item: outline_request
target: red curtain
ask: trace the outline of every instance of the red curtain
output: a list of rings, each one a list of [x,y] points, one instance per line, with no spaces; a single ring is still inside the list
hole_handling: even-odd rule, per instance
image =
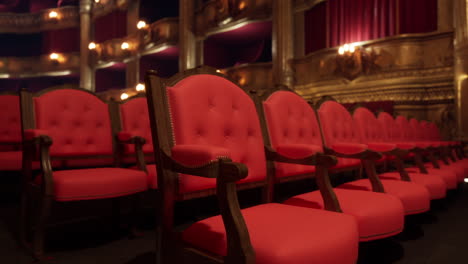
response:
[[[346,43],[350,43],[369,40],[394,35],[396,31],[396,8],[397,0],[329,0],[327,6],[328,10],[329,38],[328,46],[332,47],[342,45]]]

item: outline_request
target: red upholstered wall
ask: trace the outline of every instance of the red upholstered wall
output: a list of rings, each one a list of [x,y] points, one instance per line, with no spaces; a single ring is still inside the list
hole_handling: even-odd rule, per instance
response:
[[[110,13],[104,16],[97,18],[95,22],[95,41],[99,43],[108,40],[116,38],[121,38],[126,36],[126,30],[127,24],[126,26],[127,21],[126,12],[118,10]]]
[[[47,31],[43,32],[43,41],[42,50],[43,54],[46,54],[54,52],[63,53],[74,52],[78,52],[80,47],[80,35],[79,28],[67,28],[63,29],[51,31]]]
[[[313,8],[306,11],[304,15],[305,25],[304,24],[305,38],[305,54],[307,54],[327,47],[327,16],[326,18],[327,10],[327,6],[326,2],[322,2]]]
[[[422,33],[436,31],[437,29],[437,15],[438,0],[400,0],[400,34],[411,33]]]

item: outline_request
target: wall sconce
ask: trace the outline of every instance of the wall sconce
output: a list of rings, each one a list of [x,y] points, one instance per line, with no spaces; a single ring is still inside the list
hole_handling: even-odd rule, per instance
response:
[[[343,46],[339,47],[338,52],[339,55],[352,54],[356,51],[357,45],[353,43],[351,44],[344,44]]]
[[[138,25],[136,25],[138,29],[141,29],[146,28],[147,24],[145,21],[141,20],[136,24]]]
[[[100,0],[95,0],[93,1],[97,4],[100,3]]]
[[[221,73],[223,72],[219,69],[217,69],[216,71],[217,73]]]
[[[135,88],[137,90],[135,91],[142,92],[140,91],[145,91],[145,85],[142,83],[138,83],[140,84],[137,84]]]
[[[91,50],[95,50],[97,46],[95,42],[90,42],[88,46],[88,49]]]
[[[59,58],[60,57],[59,54],[55,53],[51,53],[49,56],[50,60],[57,61]]]
[[[243,10],[246,6],[246,4],[243,0],[241,3],[240,1],[239,7],[238,5],[239,10]]]
[[[59,13],[55,11],[50,11],[48,15],[49,19],[55,20],[59,19]]]
[[[123,42],[121,45],[121,49],[124,50],[128,50],[129,48],[130,47],[128,42]]]
[[[129,95],[126,93],[122,93],[120,97],[121,100],[125,100],[129,98]]]

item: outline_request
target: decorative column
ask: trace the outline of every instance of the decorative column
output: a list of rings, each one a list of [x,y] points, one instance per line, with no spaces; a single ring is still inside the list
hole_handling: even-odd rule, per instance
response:
[[[273,61],[273,83],[276,85],[286,85],[292,88],[294,76],[292,68],[288,61],[294,57],[294,41],[293,26],[294,24],[292,0],[282,0],[280,1],[273,1],[273,41],[272,45]]]
[[[305,12],[306,11],[302,10],[295,13],[293,17],[294,17],[294,49],[294,57],[297,58],[301,57],[305,55]]]
[[[128,88],[132,87],[133,89],[140,81],[140,57],[139,52],[136,52],[136,56],[131,59],[127,64],[126,71],[126,87]],[[137,24],[139,20],[139,12],[140,0],[136,1],[130,1],[128,6],[127,13],[127,35],[137,34],[138,29]]]
[[[179,0],[179,71],[184,71],[188,69],[195,68],[197,65],[197,44],[194,30],[195,18],[194,20],[195,1],[191,0]]]
[[[90,64],[90,60],[89,59],[90,55],[88,47],[91,37],[92,30],[91,29],[91,18],[92,0],[80,0],[80,4],[79,8],[80,12],[80,87],[91,91],[95,91],[94,72]]]
[[[439,32],[452,31],[453,29],[453,14],[454,10],[453,7],[454,3],[452,2],[455,0],[438,0],[438,30]]]
[[[468,140],[468,18],[467,16],[468,0],[454,0],[454,25],[455,29],[454,33],[455,37],[454,46],[454,62],[455,82],[456,110],[458,139],[464,140]]]

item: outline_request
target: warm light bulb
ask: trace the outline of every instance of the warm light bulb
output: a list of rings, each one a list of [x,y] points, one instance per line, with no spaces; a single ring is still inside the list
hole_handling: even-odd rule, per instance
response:
[[[343,46],[344,52],[348,52],[350,49],[350,48],[349,44],[346,44]]]
[[[345,52],[343,47],[339,47],[338,52],[340,55],[343,55]]]
[[[50,12],[49,13],[49,18],[53,19],[58,17],[58,13],[56,11],[52,11]]]
[[[121,49],[123,50],[127,50],[129,47],[129,46],[128,42],[123,42],[121,45]]]
[[[92,42],[90,42],[88,46],[89,50],[94,50],[96,47],[96,43]]]
[[[121,100],[125,100],[128,99],[129,95],[126,93],[122,93],[120,97]]]
[[[354,53],[356,48],[357,47],[353,44],[351,44],[349,50],[351,53]]]
[[[50,59],[53,60],[58,60],[59,59],[59,55],[56,53],[51,53],[49,56]]]
[[[218,73],[222,73],[222,71],[218,69],[215,71]]]
[[[140,29],[145,28],[147,24],[146,23],[145,21],[141,20],[137,23],[137,28]]]
[[[136,91],[144,91],[145,89],[145,85],[141,83],[140,83],[136,85]]]
[[[468,183],[468,178],[465,178],[464,181],[466,183]]]
[[[99,3],[101,1],[99,0],[94,0],[95,3]]]

